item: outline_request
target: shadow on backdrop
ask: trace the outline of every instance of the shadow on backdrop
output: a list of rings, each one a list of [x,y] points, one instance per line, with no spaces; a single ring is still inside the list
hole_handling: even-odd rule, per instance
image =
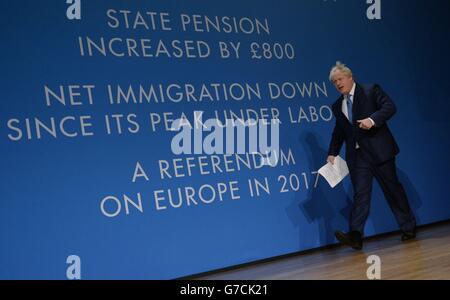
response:
[[[346,181],[344,181],[333,188],[329,186],[325,179],[320,176],[317,186],[314,189],[314,181],[310,183],[306,199],[300,199],[299,207],[309,223],[317,223],[319,234],[317,242],[321,244],[329,244],[335,242],[334,232],[338,229],[345,230],[348,228],[348,220],[351,204],[351,200],[348,196],[344,185]],[[317,136],[312,132],[303,132],[299,138],[301,144],[305,147],[310,171],[316,171],[325,164],[328,152],[319,142]]]

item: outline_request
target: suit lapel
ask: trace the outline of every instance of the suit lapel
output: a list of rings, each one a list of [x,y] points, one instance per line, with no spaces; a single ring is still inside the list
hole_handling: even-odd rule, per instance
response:
[[[352,109],[353,119],[354,119],[358,116],[359,108],[362,103],[364,100],[364,92],[362,88],[359,84],[356,84],[355,93],[353,99],[353,104]]]

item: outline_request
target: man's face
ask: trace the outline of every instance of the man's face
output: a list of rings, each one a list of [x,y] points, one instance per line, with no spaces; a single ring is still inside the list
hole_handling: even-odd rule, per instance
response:
[[[352,76],[350,76],[339,71],[337,71],[333,74],[332,81],[338,92],[344,95],[350,93],[354,83]]]

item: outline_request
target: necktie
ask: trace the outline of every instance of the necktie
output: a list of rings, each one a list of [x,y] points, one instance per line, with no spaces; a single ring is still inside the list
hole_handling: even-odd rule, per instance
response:
[[[347,106],[348,118],[351,124],[352,122],[353,124],[352,112],[353,100],[352,102],[351,96],[349,93],[347,96],[346,103],[347,101]]]

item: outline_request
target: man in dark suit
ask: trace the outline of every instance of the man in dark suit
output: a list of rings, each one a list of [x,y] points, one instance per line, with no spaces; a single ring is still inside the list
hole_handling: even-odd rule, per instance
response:
[[[346,159],[349,169],[354,192],[354,196],[349,223],[349,233],[335,231],[336,238],[342,243],[356,249],[361,249],[365,223],[369,214],[373,177],[377,180],[402,232],[402,242],[416,237],[416,223],[414,215],[409,205],[405,191],[397,176],[395,158],[399,151],[398,146],[386,122],[396,113],[396,106],[390,98],[379,85],[360,85],[354,81],[351,70],[342,63],[337,62],[330,72],[330,80],[341,95],[333,105],[332,110],[336,121],[329,148],[327,161],[333,164],[335,158],[339,153],[344,142],[346,143]]]

